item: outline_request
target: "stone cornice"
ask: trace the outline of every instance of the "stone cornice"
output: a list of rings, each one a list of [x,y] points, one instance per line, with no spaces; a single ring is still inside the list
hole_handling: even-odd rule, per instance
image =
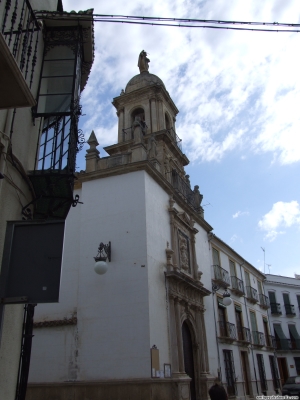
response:
[[[135,171],[139,171],[143,170],[147,172],[169,195],[173,197],[177,204],[201,226],[207,233],[212,231],[212,226],[210,225],[190,207],[180,195],[175,191],[173,187],[154,166],[151,161],[145,160],[146,161],[141,161],[124,165],[119,165],[111,168],[89,172],[81,172],[75,176],[79,179],[76,183],[76,188],[80,188],[82,183],[107,177],[130,173]]]
[[[190,288],[190,289],[194,290],[202,297],[210,295],[212,293],[208,289],[204,288],[202,283],[190,277],[183,273],[176,271],[166,271],[165,274],[168,280],[172,280],[178,282],[176,283],[182,284]]]
[[[136,90],[127,94],[126,93],[114,98],[112,103],[117,110],[118,110],[133,101],[135,102],[140,99],[150,99],[155,98],[160,95],[164,98],[164,99],[170,106],[176,116],[179,112],[176,106],[166,89],[162,86],[158,85],[154,85],[152,86],[147,86]]]

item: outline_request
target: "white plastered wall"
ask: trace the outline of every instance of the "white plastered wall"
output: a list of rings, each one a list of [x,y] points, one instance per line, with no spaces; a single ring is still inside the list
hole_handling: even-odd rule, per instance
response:
[[[156,345],[159,350],[160,364],[160,368],[162,371],[165,363],[170,363],[169,332],[169,327],[168,304],[166,296],[165,277],[164,273],[166,270],[166,254],[167,242],[171,243],[170,218],[168,210],[169,204],[169,196],[150,176],[146,174],[146,184],[145,188],[146,198],[146,214],[147,236],[147,256],[148,278],[149,302],[150,334],[150,347]]]
[[[51,315],[47,314],[48,306],[39,306],[41,315],[46,312],[49,320],[55,315],[63,317],[65,313],[71,312],[77,307],[78,323],[76,329],[72,326],[65,326],[63,330],[44,328],[35,329],[34,334],[32,365],[30,377],[30,382],[42,382],[61,381],[73,379],[82,380],[149,378],[151,373],[148,292],[148,280],[146,248],[145,171],[127,174],[90,181],[83,183],[81,201],[79,222],[67,225],[66,234],[68,238],[64,250],[64,264],[68,261],[68,265],[63,266],[61,293],[72,291],[65,300],[54,306]],[[112,250],[112,259],[106,275],[97,275],[93,269],[94,261],[100,241],[107,243],[111,240]],[[45,362],[46,355],[40,351],[39,335],[50,343],[48,359],[53,357],[56,365]],[[77,286],[75,278],[66,279],[68,271],[79,264]],[[69,345],[69,356],[65,356],[63,347],[65,342],[61,339],[62,330]],[[37,370],[43,357],[43,371]],[[74,217],[75,208],[70,215],[70,219]],[[45,341],[42,347],[48,347]],[[52,356],[55,351],[57,358]]]

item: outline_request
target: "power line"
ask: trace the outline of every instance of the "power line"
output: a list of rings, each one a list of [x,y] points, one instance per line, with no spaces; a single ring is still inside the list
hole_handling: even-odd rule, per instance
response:
[[[272,22],[231,21],[219,20],[184,19],[180,18],[147,17],[139,16],[108,15],[77,13],[71,14],[69,13],[47,12],[40,11],[35,13],[38,19],[52,20],[50,19],[61,20],[79,19],[82,21],[91,21],[91,16],[94,22],[103,22],[129,24],[171,27],[188,28],[197,28],[218,29],[269,32],[274,32],[299,33],[300,29],[294,29],[296,28],[300,28],[300,24]],[[245,26],[252,26],[255,28],[250,28]]]

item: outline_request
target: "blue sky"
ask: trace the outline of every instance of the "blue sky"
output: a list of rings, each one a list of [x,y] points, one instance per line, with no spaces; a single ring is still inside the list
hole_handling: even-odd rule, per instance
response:
[[[263,270],[263,252],[261,247],[265,248],[267,272],[291,276],[295,273],[300,273],[300,191],[299,187],[300,145],[300,115],[299,111],[300,93],[299,67],[300,63],[300,36],[296,33],[266,33],[167,27],[156,27],[102,23],[95,23],[95,61],[89,81],[82,98],[84,116],[81,121],[81,126],[87,138],[93,129],[100,144],[101,156],[106,155],[101,147],[117,142],[117,118],[111,102],[117,96],[131,78],[138,73],[137,62],[139,52],[143,49],[149,53],[150,71],[161,78],[180,112],[176,121],[177,135],[183,139],[183,149],[191,162],[187,169],[192,185],[199,185],[204,198],[205,218],[214,228],[214,233],[227,243],[256,267]],[[299,11],[297,2],[290,0],[251,1],[225,0],[198,1],[194,0],[163,0],[159,2],[144,0],[112,0],[108,2],[84,0],[84,9],[94,8],[95,13],[108,14],[271,22],[299,23]],[[65,0],[63,8],[67,11],[83,9],[82,0]],[[77,163],[79,170],[85,167],[83,150],[79,155]]]

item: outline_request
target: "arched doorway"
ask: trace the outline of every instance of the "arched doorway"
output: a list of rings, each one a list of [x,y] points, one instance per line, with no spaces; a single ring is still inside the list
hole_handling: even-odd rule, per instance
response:
[[[195,377],[194,364],[193,349],[192,338],[190,330],[187,322],[185,320],[182,325],[182,335],[183,343],[184,361],[185,371],[188,376],[192,379],[190,383],[190,388],[191,400],[196,400],[196,394]]]

